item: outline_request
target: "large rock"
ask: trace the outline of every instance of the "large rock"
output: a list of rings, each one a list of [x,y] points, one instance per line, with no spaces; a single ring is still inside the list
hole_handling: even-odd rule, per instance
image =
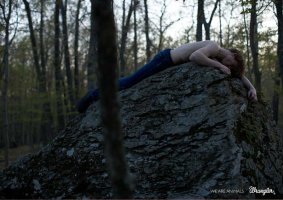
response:
[[[277,130],[272,120],[270,111],[264,102],[249,102],[247,98],[247,92],[240,80],[232,78],[211,67],[203,67],[188,63],[168,69],[145,80],[130,89],[120,92],[122,124],[125,135],[125,143],[129,167],[135,182],[134,198],[254,198],[273,197],[282,198],[283,191],[282,180],[282,148]],[[86,114],[79,116],[71,122],[65,130],[53,141],[36,154],[26,156],[12,165],[0,175],[0,198],[111,198],[112,194],[103,151],[103,137],[99,117],[99,103],[94,103],[88,110]],[[264,188],[266,194],[256,192],[263,192]]]

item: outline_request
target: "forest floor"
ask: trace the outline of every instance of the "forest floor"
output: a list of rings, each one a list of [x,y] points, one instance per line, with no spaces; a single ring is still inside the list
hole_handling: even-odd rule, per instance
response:
[[[34,147],[33,150],[30,146],[26,145],[24,146],[20,146],[16,148],[10,148],[9,151],[9,164],[11,164],[15,161],[22,156],[26,155],[27,154],[36,152],[38,149],[38,147]],[[0,149],[0,170],[1,172],[4,168],[4,163],[5,165],[4,158],[4,149]]]

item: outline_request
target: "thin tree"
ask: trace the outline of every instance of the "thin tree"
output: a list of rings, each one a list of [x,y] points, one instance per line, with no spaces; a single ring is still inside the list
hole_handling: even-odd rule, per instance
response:
[[[250,45],[253,62],[253,70],[255,77],[255,85],[258,91],[261,92],[261,73],[259,69],[259,65],[258,56],[259,55],[258,50],[259,52],[258,43],[258,31],[257,12],[257,0],[251,0],[250,27]]]
[[[163,0],[163,3],[161,9],[161,14],[159,18],[159,23],[156,27],[157,31],[158,29],[159,36],[159,40],[158,44],[157,49],[158,52],[162,50],[163,49],[164,41],[164,35],[167,30],[173,25],[176,24],[174,23],[178,21],[182,18],[179,18],[175,20],[170,21],[167,23],[165,23],[165,17],[167,9],[166,0]]]
[[[145,28],[146,44],[146,53],[147,63],[151,58],[151,41],[149,35],[149,23],[148,8],[147,0],[144,0],[144,4],[145,16]]]
[[[196,38],[197,41],[202,41],[203,37],[203,31],[202,26],[204,25],[205,30],[206,40],[210,40],[210,29],[213,18],[215,13],[217,9],[217,7],[220,2],[220,0],[216,0],[214,4],[214,7],[211,14],[209,19],[207,23],[204,11],[204,0],[198,0],[198,4],[197,21]]]
[[[5,32],[4,42],[5,40],[4,48],[4,52],[2,61],[3,71],[2,99],[3,105],[3,135],[5,147],[4,149],[4,153],[5,167],[8,167],[9,163],[9,131],[8,110],[8,95],[9,75],[9,66],[10,46],[10,42],[11,44],[10,37],[10,23],[12,11],[12,0],[1,2],[0,3],[0,7],[2,11],[3,16],[4,20]]]
[[[278,67],[281,77],[281,87],[283,91],[283,10],[282,12],[283,6],[283,0],[274,0],[274,2],[276,9],[276,15],[278,23],[278,45],[277,49],[278,61]]]
[[[52,122],[51,107],[50,103],[46,98],[47,93],[46,72],[46,58],[44,48],[43,36],[44,24],[43,15],[44,8],[44,4],[43,0],[41,0],[41,8],[40,15],[41,13],[40,28],[40,55],[39,57],[38,46],[38,42],[35,35],[35,31],[33,26],[33,22],[31,12],[30,4],[27,0],[23,0],[28,21],[29,30],[30,34],[30,39],[32,48],[33,60],[36,72],[37,80],[39,84],[38,91],[43,102],[43,112],[41,117],[42,121],[40,127],[41,125],[41,135],[40,135],[42,143],[46,144],[51,137],[53,131],[52,130]]]
[[[196,36],[196,41],[202,41],[202,36],[203,32],[202,31],[202,27],[204,23],[204,0],[198,0],[198,5],[197,20]]]
[[[41,64],[42,76],[44,79],[45,84],[46,82],[46,64],[47,60],[45,52],[44,37],[44,29],[45,27],[44,18],[45,2],[47,1],[43,0],[40,0],[40,56]]]
[[[33,25],[33,21],[32,19],[30,5],[28,1],[27,0],[23,0],[23,4],[24,3],[27,16],[29,28],[30,33],[30,37],[32,48],[33,57],[35,69],[36,70],[37,78],[40,84],[43,84],[41,80],[42,76],[42,74],[40,68],[40,63],[38,49],[38,45],[36,39],[35,33]]]
[[[74,74],[75,92],[75,98],[78,99],[79,97],[79,91],[80,87],[79,80],[79,50],[78,52],[79,44],[79,29],[80,25],[79,20],[81,5],[82,0],[78,0],[77,5],[76,11],[75,26],[75,30],[74,47]]]
[[[137,10],[139,1],[138,0],[134,0],[134,69],[137,70],[138,66],[138,49],[137,34],[138,36],[137,29]]]
[[[90,18],[91,24],[90,37],[88,54],[87,67],[87,78],[88,90],[94,89],[95,87],[96,82],[95,79],[96,78],[95,74],[95,70],[97,67],[97,53],[96,44],[96,40],[95,36],[96,28],[94,17],[94,5],[95,4],[91,3],[91,14]]]
[[[274,2],[276,9],[276,15],[278,23],[278,42],[277,49],[278,65],[274,79],[274,85],[272,102],[273,116],[274,121],[277,123],[278,123],[279,117],[278,115],[279,111],[279,99],[280,77],[281,79],[281,90],[283,90],[283,0],[276,0],[272,1]],[[280,76],[281,74],[281,78]]]
[[[64,97],[63,91],[63,87],[62,82],[63,84],[63,78],[61,70],[60,59],[60,25],[59,21],[60,13],[60,1],[62,0],[56,0],[55,3],[54,22],[54,63],[55,83],[56,95],[57,115],[58,128],[60,128],[64,127],[65,123],[65,121],[63,109],[63,95]]]
[[[61,0],[60,9],[61,9],[62,25],[63,40],[64,52],[64,62],[66,71],[67,79],[67,88],[69,100],[69,101],[71,105],[70,107],[71,111],[75,102],[74,100],[73,81],[73,77],[71,69],[71,65],[69,47],[68,35],[67,16],[67,9],[68,1],[66,0],[63,3],[63,0]]]
[[[46,67],[47,63],[47,53],[45,44],[44,39],[44,32],[45,28],[44,19],[44,15],[45,5],[46,1],[42,0],[40,2],[40,55],[40,64],[41,68],[40,79],[37,80],[41,82],[41,87],[39,92],[43,101],[43,110],[41,118],[41,136],[42,140],[41,141],[45,144],[54,137],[53,122],[53,117],[51,112],[51,108],[50,99],[46,98],[48,94],[47,85]]]
[[[246,12],[244,7],[245,3],[243,0],[241,0],[242,10],[243,17],[244,23],[245,34],[246,42],[247,59],[247,60],[246,64],[247,62],[248,75],[251,80],[252,80],[252,71],[250,65],[250,55],[249,40],[248,28],[247,23],[246,16]]]
[[[218,3],[220,6],[220,0],[216,0],[214,4],[214,7],[212,11],[208,22],[206,21],[205,14],[203,14],[203,19],[204,17],[203,21],[205,29],[206,39],[206,40],[210,40],[210,29],[213,18],[215,13],[217,9]]]
[[[130,20],[134,9],[135,4],[134,1],[136,0],[131,0],[127,16],[125,14],[125,0],[124,0],[123,5],[123,16],[124,18],[121,20],[125,23],[122,24],[121,36],[120,49],[119,53],[120,53],[119,59],[120,57],[120,66],[121,70],[120,72],[120,76],[125,76],[126,70],[125,49],[126,50],[127,39],[130,26]]]
[[[222,25],[222,11],[221,4],[221,0],[219,0],[219,10],[218,8],[219,14],[219,36],[220,46],[224,45],[223,44],[223,40]]]
[[[116,35],[116,31],[114,19],[112,0],[92,0],[92,4],[94,5],[95,23],[97,27],[96,32],[98,60],[98,71],[100,94],[101,112],[102,122],[104,129],[106,155],[113,187],[115,194],[115,198],[131,198],[131,187],[128,169],[125,157],[123,142],[123,135],[121,130],[121,126],[119,114],[119,108],[117,98],[117,93],[118,85],[117,87],[118,63],[117,54]]]

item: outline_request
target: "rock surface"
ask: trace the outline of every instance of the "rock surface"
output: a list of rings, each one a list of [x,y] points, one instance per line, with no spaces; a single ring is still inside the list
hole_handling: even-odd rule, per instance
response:
[[[134,198],[264,198],[282,198],[283,191],[282,178],[282,147],[278,133],[266,104],[262,102],[248,102],[246,95],[247,91],[240,80],[232,78],[215,69],[208,67],[197,66],[192,63],[188,63],[179,66],[173,67],[144,80],[130,89],[120,92],[122,124],[125,137],[126,155],[135,184]],[[103,153],[103,137],[99,119],[99,103],[94,103],[85,114],[74,119],[64,131],[48,145],[34,155],[28,155],[19,160],[0,174],[0,197],[7,198],[111,198],[112,194],[106,166],[106,160]],[[262,194],[262,189],[266,190],[266,194]]]

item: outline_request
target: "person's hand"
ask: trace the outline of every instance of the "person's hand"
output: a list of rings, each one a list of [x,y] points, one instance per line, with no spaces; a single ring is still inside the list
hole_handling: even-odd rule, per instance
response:
[[[256,89],[254,88],[250,88],[248,92],[248,98],[253,101],[257,101],[257,96]]]
[[[227,67],[223,65],[223,67],[222,65],[219,69],[226,74],[231,75],[231,70]]]

